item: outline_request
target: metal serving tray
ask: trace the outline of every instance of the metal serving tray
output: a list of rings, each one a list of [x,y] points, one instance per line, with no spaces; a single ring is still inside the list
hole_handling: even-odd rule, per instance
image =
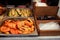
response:
[[[34,22],[35,30],[33,33],[30,34],[16,34],[16,35],[13,34],[2,34],[2,33],[0,33],[0,37],[12,37],[13,36],[15,37],[15,36],[20,36],[21,37],[27,36],[30,37],[30,36],[38,36],[38,33],[37,33],[37,28],[36,28],[35,20],[34,20],[34,17],[30,17],[30,19],[32,19],[33,22]],[[10,19],[10,20],[25,20],[25,19],[28,19],[26,17],[24,18],[23,17],[18,17],[18,18],[8,17],[2,20],[2,21],[0,22],[0,27],[4,23],[5,20],[9,20]],[[28,17],[29,18],[29,17]]]

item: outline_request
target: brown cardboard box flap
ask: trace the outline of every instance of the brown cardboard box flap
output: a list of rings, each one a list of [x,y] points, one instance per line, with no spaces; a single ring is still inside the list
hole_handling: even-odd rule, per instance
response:
[[[51,16],[56,16],[58,11],[58,8],[60,7],[56,6],[49,6],[45,7],[35,7],[34,11],[35,9],[35,15],[38,16],[42,16],[46,15]]]

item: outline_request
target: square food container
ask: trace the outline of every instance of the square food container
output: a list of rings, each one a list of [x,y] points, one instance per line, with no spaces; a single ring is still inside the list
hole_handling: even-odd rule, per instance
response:
[[[33,17],[34,15],[33,14],[33,10],[29,8],[7,8],[6,18],[7,17]]]
[[[8,18],[4,18],[0,23],[0,27],[3,25],[6,20],[11,20],[15,21],[20,20],[20,21],[27,20],[29,18],[32,20],[34,27],[34,32],[33,32],[29,34],[7,34],[1,33],[1,30],[0,33],[0,37],[6,36],[4,37],[11,37],[9,36],[13,37],[11,36],[17,37],[15,36],[23,37],[27,37],[38,36],[38,34],[35,22],[34,17],[32,17],[22,18],[23,17],[16,18],[6,17]]]

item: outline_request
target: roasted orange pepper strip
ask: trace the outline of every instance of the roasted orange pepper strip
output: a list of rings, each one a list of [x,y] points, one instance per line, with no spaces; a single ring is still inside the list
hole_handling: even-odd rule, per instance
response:
[[[12,28],[16,29],[16,24],[11,22],[12,23],[8,22],[6,23],[5,24],[5,25],[11,28]]]
[[[31,27],[33,25],[29,22],[27,21],[23,22],[28,26]]]
[[[11,34],[21,34],[22,32],[16,29],[10,29]]]
[[[5,26],[3,26],[0,28],[1,32],[6,32],[10,31],[10,28]]]

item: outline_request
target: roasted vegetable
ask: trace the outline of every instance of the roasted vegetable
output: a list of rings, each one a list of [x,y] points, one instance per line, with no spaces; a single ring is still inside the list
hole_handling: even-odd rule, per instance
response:
[[[34,32],[34,26],[33,22],[29,17],[29,22],[28,19],[24,20],[6,20],[0,28],[0,31],[6,34],[29,34],[33,32]]]
[[[31,16],[31,10],[29,9],[21,9],[17,8],[15,9],[11,9],[9,12],[8,16],[16,17],[20,16],[21,17],[27,17]]]
[[[9,11],[9,16],[14,17],[15,17],[19,16],[17,12],[16,13],[15,9],[11,9],[10,13]]]
[[[5,26],[3,26],[0,28],[1,32],[6,32],[10,31],[10,28]]]

